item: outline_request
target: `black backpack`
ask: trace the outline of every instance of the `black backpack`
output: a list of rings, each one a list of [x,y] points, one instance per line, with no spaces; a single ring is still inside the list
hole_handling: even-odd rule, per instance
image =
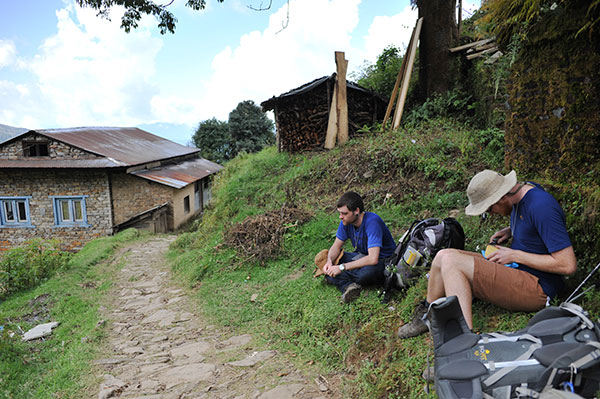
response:
[[[429,268],[433,259],[439,250],[446,248],[464,249],[465,236],[462,227],[456,219],[450,217],[445,219],[431,218],[420,220],[415,220],[399,241],[393,255],[385,260],[383,297],[382,302],[386,304],[390,300],[394,289],[400,290],[409,286]]]
[[[594,398],[600,387],[600,325],[589,319],[588,313],[576,304],[566,302],[557,307],[546,307],[534,315],[525,328],[516,332],[483,333],[475,334],[468,328],[456,296],[435,300],[430,307],[435,360],[434,377],[436,393],[440,399],[484,399],[543,398]]]

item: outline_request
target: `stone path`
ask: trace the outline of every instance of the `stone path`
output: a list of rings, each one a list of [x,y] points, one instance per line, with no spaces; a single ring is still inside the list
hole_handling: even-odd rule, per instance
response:
[[[175,236],[157,236],[131,246],[121,252],[118,260],[125,257],[125,265],[117,276],[111,302],[105,311],[108,335],[108,345],[103,358],[96,361],[98,372],[102,379],[97,395],[97,399],[116,398],[177,399],[194,398],[237,399],[338,398],[322,376],[306,377],[276,351],[254,349],[251,335],[232,336],[207,324],[195,313],[187,296],[170,280],[169,271],[163,256]]]

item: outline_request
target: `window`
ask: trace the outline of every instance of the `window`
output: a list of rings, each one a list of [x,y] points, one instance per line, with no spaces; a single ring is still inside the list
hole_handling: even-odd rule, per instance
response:
[[[63,196],[59,197],[51,197],[53,200],[53,204],[55,220],[55,225],[60,226],[89,226],[87,222],[86,206],[85,199],[88,196],[70,196],[66,197]]]
[[[31,142],[23,141],[23,153],[25,157],[34,157],[47,156],[49,155],[48,146],[48,142]]]
[[[33,227],[31,224],[29,209],[29,199],[32,197],[0,197],[0,227]]]
[[[189,195],[184,197],[184,213],[186,213],[186,214],[190,212],[190,199]]]

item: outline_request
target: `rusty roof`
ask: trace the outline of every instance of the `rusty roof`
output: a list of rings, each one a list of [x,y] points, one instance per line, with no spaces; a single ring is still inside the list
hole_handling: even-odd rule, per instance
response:
[[[152,134],[141,129],[133,127],[82,127],[78,128],[34,130],[34,132],[44,135],[90,152],[94,153],[130,166],[197,153],[198,149],[184,146],[174,142]]]
[[[9,139],[1,143],[3,145],[19,139],[24,135],[31,133],[36,133],[106,158],[111,163],[99,166],[81,166],[85,167],[100,167],[133,166],[198,153],[200,149],[187,147],[137,128],[133,127],[77,127],[79,128],[47,129],[31,130]],[[30,167],[60,167],[59,164],[65,161],[49,160],[50,164],[43,166],[39,163],[32,163]],[[21,165],[13,167],[27,167],[30,165]],[[79,167],[74,165],[64,167]]]
[[[224,168],[221,165],[202,158],[187,161],[177,164],[167,165],[151,169],[147,169],[131,172],[130,173],[137,176],[162,184],[179,189],[212,174],[213,174]]]

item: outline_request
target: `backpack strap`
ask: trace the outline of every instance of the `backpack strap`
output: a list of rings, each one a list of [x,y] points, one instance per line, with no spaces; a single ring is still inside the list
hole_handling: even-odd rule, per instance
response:
[[[483,384],[488,387],[499,381],[503,377],[519,367],[519,364],[517,364],[508,367],[504,367],[496,371],[483,381]],[[543,345],[535,343],[530,345],[529,349],[515,360],[515,362],[523,361],[530,359],[530,358],[534,351]]]
[[[579,306],[575,304],[568,302],[563,302],[559,307],[575,315],[580,318],[587,328],[592,329],[594,328],[594,323],[587,317],[587,313]]]

